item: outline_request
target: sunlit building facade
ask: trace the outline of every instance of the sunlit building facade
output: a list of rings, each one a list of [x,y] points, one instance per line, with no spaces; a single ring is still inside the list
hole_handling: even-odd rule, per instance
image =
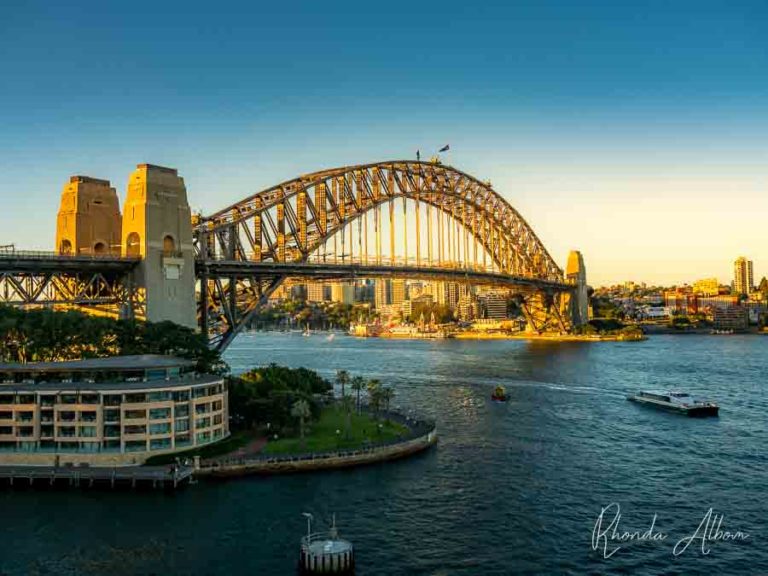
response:
[[[143,463],[149,456],[177,452],[210,444],[229,436],[227,389],[223,377],[198,374],[193,361],[161,356],[124,356],[80,361],[18,364],[0,364],[0,463],[50,464],[60,461],[119,464]]]

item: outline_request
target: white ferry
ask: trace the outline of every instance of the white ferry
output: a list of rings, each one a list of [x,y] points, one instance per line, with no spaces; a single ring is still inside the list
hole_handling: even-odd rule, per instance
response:
[[[719,406],[712,402],[699,400],[684,392],[665,392],[643,391],[635,395],[628,396],[628,400],[667,410],[684,414],[691,416],[717,416],[719,411]]]

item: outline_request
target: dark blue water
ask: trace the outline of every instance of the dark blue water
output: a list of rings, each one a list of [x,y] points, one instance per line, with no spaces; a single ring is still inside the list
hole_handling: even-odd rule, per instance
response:
[[[442,438],[436,450],[404,461],[345,471],[200,484],[177,494],[88,492],[0,492],[0,574],[293,574],[305,510],[327,520],[335,512],[342,531],[356,544],[359,574],[470,575],[517,574],[758,574],[768,572],[768,506],[766,502],[768,337],[657,336],[643,343],[530,343],[519,341],[407,341],[271,334],[241,336],[227,354],[234,370],[271,361],[313,368],[330,375],[341,368],[382,380],[396,389],[396,403],[436,418]],[[627,392],[653,387],[680,388],[718,400],[722,406],[720,419],[690,419],[638,406],[625,400]],[[599,510],[613,502],[621,506],[620,531],[647,531],[655,514],[655,533],[666,533],[665,541],[627,543],[608,560],[590,544]],[[708,509],[725,516],[720,529],[748,533],[746,541],[712,541],[706,556],[698,539],[678,558],[671,552],[677,540],[694,534]],[[490,391],[499,383],[506,385],[513,399],[506,406],[489,403]]]

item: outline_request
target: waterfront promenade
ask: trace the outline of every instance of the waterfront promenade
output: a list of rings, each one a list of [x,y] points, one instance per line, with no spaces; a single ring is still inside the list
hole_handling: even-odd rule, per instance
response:
[[[421,452],[435,445],[438,439],[436,424],[430,420],[413,418],[392,412],[380,412],[381,417],[400,424],[408,428],[408,433],[399,438],[381,442],[372,442],[355,449],[339,450],[332,450],[294,454],[253,454],[246,456],[234,456],[227,455],[202,461],[200,466],[195,472],[196,476],[218,478],[249,475],[306,472],[353,467],[402,458]]]

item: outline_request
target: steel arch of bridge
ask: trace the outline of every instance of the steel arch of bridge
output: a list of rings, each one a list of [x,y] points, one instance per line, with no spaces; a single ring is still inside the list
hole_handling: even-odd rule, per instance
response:
[[[270,294],[289,276],[302,276],[302,266],[323,244],[350,224],[368,213],[399,198],[415,201],[418,231],[419,204],[425,204],[453,218],[490,258],[501,284],[523,285],[550,295],[567,291],[562,272],[533,230],[518,212],[488,184],[454,168],[437,163],[402,160],[343,167],[307,174],[264,190],[213,214],[196,219],[194,231],[200,287],[199,315],[201,329],[212,337],[214,345],[225,347]],[[376,255],[360,263],[359,275],[374,274],[383,265],[381,239],[376,237]],[[428,268],[432,263],[422,262],[418,253],[421,245],[417,235],[416,268]],[[377,210],[374,226],[381,233],[380,214]],[[329,268],[348,262],[325,262]],[[467,273],[472,270],[472,264],[465,263]],[[393,252],[395,238],[390,234]]]

